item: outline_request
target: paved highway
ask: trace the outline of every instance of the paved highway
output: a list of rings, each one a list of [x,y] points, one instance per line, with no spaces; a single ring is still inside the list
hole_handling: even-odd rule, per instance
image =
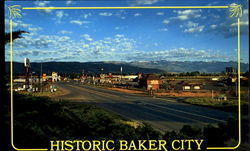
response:
[[[92,103],[104,108],[129,119],[139,122],[143,122],[147,123],[156,129],[160,131],[173,130],[179,130],[182,126],[186,124],[191,125],[197,125],[214,124],[220,122],[225,122],[231,116],[236,116],[236,114],[229,113],[208,108],[182,103],[176,99],[168,98],[156,98],[149,96],[145,96],[120,92],[99,88],[86,86],[79,84],[69,83],[65,83],[61,82],[56,84],[56,86],[69,92],[64,95],[55,97],[58,99],[65,99],[70,100],[76,102]]]

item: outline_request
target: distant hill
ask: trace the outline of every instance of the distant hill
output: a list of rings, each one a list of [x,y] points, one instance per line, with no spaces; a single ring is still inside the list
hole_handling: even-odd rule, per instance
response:
[[[137,72],[146,73],[151,73],[174,72],[191,72],[196,71],[208,73],[217,73],[225,71],[225,67],[232,67],[237,68],[237,62],[210,62],[194,61],[196,62],[188,61],[149,61],[121,62],[107,61],[105,62],[83,62],[85,63],[77,62],[46,62],[42,63],[42,71],[48,73],[52,72],[69,73],[79,73],[83,71],[83,69],[85,73],[106,73],[110,72],[115,73],[120,73],[121,65],[123,69],[123,73],[139,73]],[[20,73],[24,72],[23,63],[15,62],[13,63],[14,69],[13,67],[15,73]],[[41,68],[41,63],[31,63],[32,72],[40,72]],[[248,71],[249,67],[248,68],[249,64],[241,63],[241,71],[244,72]],[[6,64],[6,71],[9,72],[9,61]],[[103,71],[101,70],[103,67]]]
[[[217,73],[225,71],[226,67],[232,67],[237,68],[237,62],[231,62],[233,61],[227,62],[223,62],[215,61],[211,62],[193,61],[167,61],[161,60],[163,61],[148,61],[140,62],[138,61],[134,62],[130,62],[129,64],[134,66],[141,67],[145,67],[149,68],[158,69],[162,70],[166,72],[179,72],[177,73],[184,72],[191,72],[196,71],[208,73]],[[249,70],[249,64],[247,63],[241,63],[241,72],[245,72]]]
[[[137,72],[146,73],[160,73],[165,72],[159,69],[151,69],[144,67],[138,67],[127,64],[119,64],[100,62],[87,62],[83,63],[77,62],[46,62],[42,63],[42,71],[45,73],[57,72],[62,73],[82,73],[84,69],[84,73],[106,73],[110,72],[115,73],[120,73],[121,71],[121,67],[122,65],[123,73],[139,73]],[[24,71],[24,67],[23,63],[17,62],[13,62],[13,69],[14,73],[23,73]],[[41,63],[31,63],[31,68],[32,72],[40,73],[41,69]],[[9,72],[9,69],[10,65],[8,61],[6,64],[6,71]],[[103,67],[103,71],[101,70]]]

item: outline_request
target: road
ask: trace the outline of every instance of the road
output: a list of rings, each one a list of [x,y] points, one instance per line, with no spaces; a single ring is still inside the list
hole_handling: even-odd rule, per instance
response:
[[[191,125],[198,125],[215,124],[221,122],[225,122],[231,116],[236,116],[236,114],[229,113],[208,108],[183,103],[173,98],[156,98],[149,96],[145,96],[141,95],[131,94],[120,92],[99,88],[86,86],[80,84],[60,82],[55,85],[64,90],[68,91],[68,93],[64,95],[55,97],[58,99],[65,99],[76,102],[83,103],[88,103],[95,104],[131,120],[139,122],[144,122],[150,125],[154,128],[160,131],[174,130],[178,130],[182,128],[182,126],[186,124]]]

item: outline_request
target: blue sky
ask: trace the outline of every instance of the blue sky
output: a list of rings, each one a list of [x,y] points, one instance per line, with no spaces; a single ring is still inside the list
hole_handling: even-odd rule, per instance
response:
[[[32,61],[77,61],[81,62],[94,61],[155,61],[159,60],[178,61],[237,61],[237,31],[236,18],[229,18],[229,9],[145,9],[91,10],[51,10],[22,10],[23,17],[12,21],[14,30],[20,29],[29,31],[29,34],[23,34],[24,38],[16,40],[13,45],[14,57],[14,61],[22,61],[26,56]],[[234,3],[243,5],[243,15],[241,18],[241,58],[243,62],[248,62],[249,55],[248,30],[249,23],[248,18],[248,0],[234,1],[178,0],[170,0],[166,1],[162,0],[112,1],[11,1],[5,3],[6,7],[12,5],[21,5],[21,7],[64,7],[69,6],[73,7],[108,6],[209,6],[223,6]],[[9,32],[9,20],[8,13],[6,13],[5,20],[5,30]],[[6,45],[6,60],[9,60],[9,45]]]

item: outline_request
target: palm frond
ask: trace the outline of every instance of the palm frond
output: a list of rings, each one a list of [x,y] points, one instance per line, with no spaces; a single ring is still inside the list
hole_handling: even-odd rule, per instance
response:
[[[228,7],[230,7],[229,10],[230,14],[229,17],[241,17],[242,15],[242,6],[235,3],[233,3]]]
[[[12,5],[14,6],[10,6],[8,7],[9,13],[9,17],[12,19],[16,18],[20,18],[23,16],[20,14],[21,12],[20,6],[21,7],[20,5]]]

